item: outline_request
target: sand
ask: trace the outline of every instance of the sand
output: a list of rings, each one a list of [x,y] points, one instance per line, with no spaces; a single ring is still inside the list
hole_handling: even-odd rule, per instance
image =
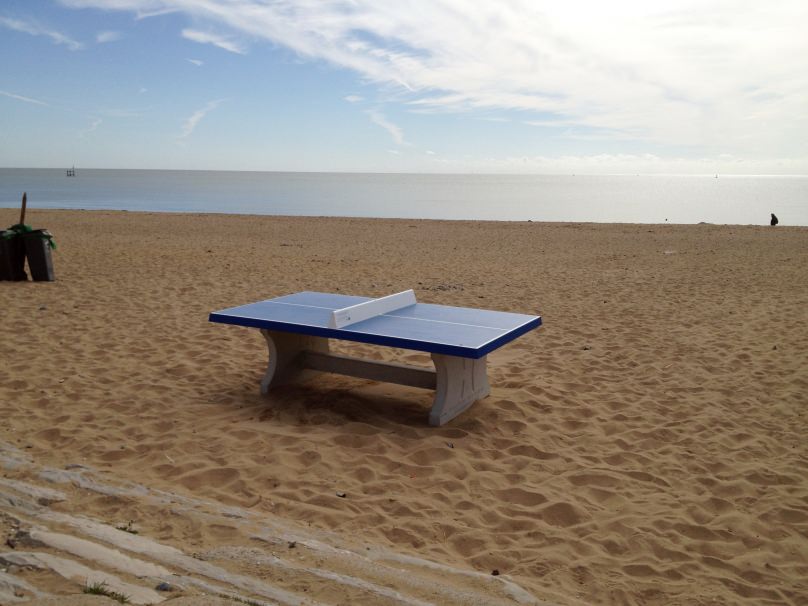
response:
[[[82,466],[102,476],[287,522],[360,548],[381,549],[488,576],[495,570],[542,602],[558,604],[807,604],[808,589],[808,227],[559,224],[267,217],[32,210],[27,221],[56,235],[55,283],[0,283],[0,441],[17,448],[38,469]],[[207,323],[212,310],[304,290],[380,296],[413,287],[420,301],[543,315],[544,326],[488,356],[492,394],[441,429],[427,426],[431,392],[330,375],[259,396],[258,385],[266,365],[266,348],[257,330]],[[74,481],[65,501],[48,503],[47,510],[117,523],[132,521],[141,536],[216,560],[222,549],[263,547],[233,524],[196,519],[144,501],[135,493],[114,497],[89,492]],[[252,568],[249,573],[319,603],[397,603],[391,596],[352,597],[343,584],[272,577]],[[337,352],[428,366],[428,354],[339,342]],[[70,582],[47,582],[30,572],[27,580],[54,595],[70,593]],[[35,467],[5,465],[6,480],[33,481]],[[0,226],[16,223],[17,211],[0,208]]]

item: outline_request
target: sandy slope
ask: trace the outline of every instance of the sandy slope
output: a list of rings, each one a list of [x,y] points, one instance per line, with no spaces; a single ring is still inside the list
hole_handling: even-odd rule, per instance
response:
[[[252,217],[32,211],[29,221],[56,234],[56,284],[0,282],[0,437],[52,467],[78,462],[128,480],[277,516],[472,571],[505,573],[538,596],[607,604],[799,604],[808,602],[808,287],[808,228],[535,224]],[[543,314],[545,326],[489,356],[492,395],[443,428],[426,426],[429,392],[333,376],[279,390],[266,399],[256,393],[267,355],[258,331],[207,323],[208,311],[306,289],[379,296],[413,287],[421,301]],[[169,516],[136,517],[142,534],[192,551],[230,545],[236,538],[231,528],[188,525]],[[427,365],[428,355],[348,344],[337,351]],[[91,515],[114,522],[116,505],[99,498],[82,504]],[[0,225],[15,223],[15,211],[0,209]]]

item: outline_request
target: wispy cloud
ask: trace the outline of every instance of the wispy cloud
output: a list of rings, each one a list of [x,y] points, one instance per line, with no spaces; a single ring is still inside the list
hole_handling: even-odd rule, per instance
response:
[[[53,43],[66,46],[70,50],[79,50],[83,48],[83,44],[58,31],[42,26],[37,23],[8,17],[0,16],[0,26],[16,31],[35,36],[44,36],[50,38]]]
[[[122,36],[121,32],[115,31],[101,31],[96,36],[96,43],[102,44],[116,41],[121,40]]]
[[[38,105],[43,106],[48,106],[48,104],[42,101],[36,99],[23,96],[12,93],[6,91],[0,90],[0,95],[20,101],[24,102]]]
[[[188,58],[187,61],[198,67],[199,67],[205,64],[202,60]]]
[[[83,137],[97,130],[100,125],[102,124],[103,120],[99,118],[93,120],[89,126],[89,127],[80,132],[78,136]]]
[[[362,101],[365,99],[361,96],[351,94],[353,95],[348,95],[342,98],[346,101],[350,103],[357,103]]]
[[[564,2],[435,0],[426,5],[358,0],[329,2],[244,0],[61,0],[73,6],[124,9],[136,12],[182,11],[200,25],[233,33],[230,39],[185,29],[184,37],[243,53],[239,40],[263,39],[292,50],[303,58],[326,61],[395,93],[415,111],[516,112],[526,119],[619,133],[634,140],[691,149],[696,153],[749,152],[769,155],[803,153],[808,135],[808,44],[803,25],[808,21],[808,4],[802,0],[734,3],[723,0],[684,0],[671,4],[629,0]]]
[[[562,120],[556,119],[558,120],[543,119],[545,120],[527,120],[523,122],[525,125],[543,128],[559,128],[573,125],[575,122]]]
[[[159,0],[154,1],[150,0],[56,0],[66,6],[74,8],[100,8],[106,10],[130,10],[134,12],[137,20],[161,16],[181,11],[181,8],[172,6],[170,2],[163,2]]]
[[[402,129],[390,121],[378,110],[369,110],[367,113],[373,123],[385,129],[391,136],[394,142],[399,145],[406,145]]]
[[[215,100],[208,103],[202,108],[196,111],[185,120],[182,127],[182,131],[179,138],[184,139],[188,138],[194,131],[201,120],[210,112],[217,108],[221,104],[222,100]]]
[[[204,44],[210,44],[230,52],[240,54],[246,54],[246,50],[238,43],[230,39],[208,32],[203,32],[198,30],[184,29],[181,33],[184,38],[196,42]]]

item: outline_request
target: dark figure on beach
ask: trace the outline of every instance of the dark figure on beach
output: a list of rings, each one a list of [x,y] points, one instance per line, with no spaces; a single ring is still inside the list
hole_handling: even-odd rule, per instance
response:
[[[772,226],[776,226],[779,222],[779,221],[775,214],[773,213],[771,213],[771,220],[770,225]]]

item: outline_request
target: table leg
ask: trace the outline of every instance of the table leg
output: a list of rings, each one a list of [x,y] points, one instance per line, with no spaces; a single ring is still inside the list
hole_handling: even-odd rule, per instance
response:
[[[358,377],[426,388],[435,388],[435,395],[429,417],[430,426],[441,426],[468,409],[474,402],[487,396],[490,392],[486,368],[487,358],[472,359],[440,354],[432,354],[435,370],[434,374],[428,369],[356,359],[329,354],[329,339],[261,329],[269,350],[269,360],[266,372],[261,382],[261,393],[266,394],[270,388],[306,378],[310,374],[318,372],[329,372]]]
[[[266,340],[269,352],[268,368],[261,382],[261,393],[266,394],[270,388],[296,380],[306,378],[307,374],[315,372],[306,370],[304,363],[305,352],[312,352],[329,353],[329,340],[325,338],[260,329],[262,334]]]
[[[432,358],[436,368],[437,380],[436,392],[429,418],[430,425],[435,426],[443,425],[471,406],[474,402],[487,396],[490,392],[486,369],[486,356],[476,359],[465,358],[439,354],[432,354]]]

